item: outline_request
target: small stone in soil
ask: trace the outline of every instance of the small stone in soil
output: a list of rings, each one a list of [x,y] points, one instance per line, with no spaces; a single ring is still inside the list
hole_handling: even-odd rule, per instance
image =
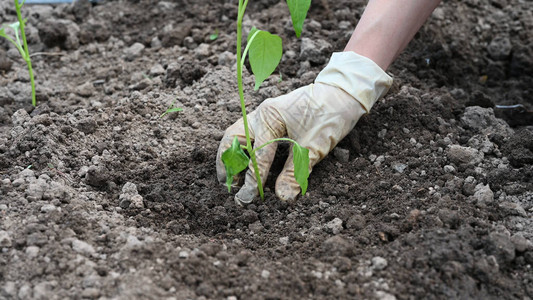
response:
[[[329,43],[324,40],[318,39],[320,40],[314,40],[307,38],[302,38],[300,49],[300,59],[309,61],[316,64],[320,64],[325,63],[329,53],[332,47]]]
[[[455,168],[451,165],[445,165],[443,169],[445,170],[443,171],[447,173],[451,173],[455,172]]]
[[[220,53],[218,59],[218,64],[224,66],[229,66],[234,64],[235,60],[235,55],[232,53],[228,51],[223,51],[225,52]]]
[[[25,251],[26,255],[30,258],[34,258],[38,255],[40,248],[36,246],[28,246]]]
[[[12,246],[12,242],[11,238],[8,233],[7,231],[0,231],[0,247],[3,248],[8,248]]]
[[[343,227],[343,221],[339,218],[334,218],[334,219],[327,223],[325,227],[326,231],[327,231],[336,235],[337,234],[338,234],[342,231]]]
[[[381,257],[377,256],[372,258],[372,268],[376,270],[382,270],[386,268],[388,264],[387,260]]]
[[[341,162],[348,162],[349,160],[349,154],[350,156],[349,150],[337,147],[334,150],[334,156]]]
[[[142,196],[137,194],[131,197],[131,202],[130,206],[140,209],[140,208],[144,208],[143,198]]]
[[[407,165],[402,163],[401,163],[396,162],[392,163],[392,168],[399,173],[403,173],[407,167]]]
[[[260,221],[257,221],[253,223],[248,225],[249,230],[256,234],[257,234],[263,231],[264,227],[261,223]]]
[[[492,58],[496,60],[504,60],[509,57],[510,54],[512,49],[512,45],[510,40],[509,37],[505,36],[497,36],[490,42],[487,48],[488,52],[491,57]]]
[[[523,217],[527,217],[527,214],[524,208],[518,204],[517,203],[509,202],[504,202],[499,205],[499,206],[502,210],[510,214],[511,215],[515,215]]]
[[[46,190],[48,186],[44,180],[40,179],[29,184],[27,189],[26,190],[26,199],[29,201],[38,201],[42,199],[45,191]]]
[[[13,126],[20,126],[24,125],[25,122],[29,122],[31,119],[31,118],[27,112],[23,109],[18,109],[12,116],[12,120]]]
[[[89,244],[83,241],[75,239],[74,241],[73,239],[72,246],[73,250],[79,253],[86,255],[92,255],[95,253],[95,249]]]
[[[129,197],[124,197],[120,200],[119,205],[121,209],[125,209],[129,208],[129,207],[131,204],[131,198]],[[121,196],[123,196],[122,194]]]
[[[124,51],[125,57],[126,60],[131,61],[140,56],[142,53],[145,47],[142,43],[136,42],[138,43],[135,43],[131,46],[130,47],[125,49]]]
[[[189,253],[187,251],[183,250],[181,251],[180,251],[178,255],[180,257],[178,258],[185,259],[189,257]]]
[[[130,182],[126,182],[123,187],[122,189],[122,193],[134,195],[138,193],[137,188],[135,184]]]
[[[338,256],[336,255],[351,257],[354,253],[354,249],[353,244],[349,241],[345,239],[340,235],[336,235],[329,238],[322,243],[322,248],[326,255],[333,256]]]
[[[475,165],[482,161],[484,156],[482,152],[470,147],[465,147],[458,145],[451,145],[447,151],[447,155],[451,162],[457,165],[465,164],[468,165]]]
[[[165,70],[161,64],[157,64],[151,67],[150,72],[149,71],[150,76],[156,76],[163,75],[165,74]]]
[[[50,204],[46,204],[41,207],[40,211],[44,213],[48,213],[56,210],[56,207],[54,205]]]
[[[90,82],[85,82],[85,83],[81,85],[76,88],[76,93],[80,96],[85,97],[91,97],[95,89],[94,88],[93,84]]]
[[[532,243],[527,240],[522,234],[519,233],[514,235],[511,238],[511,242],[514,244],[516,251],[521,252],[525,252],[525,251],[533,248],[533,247]]]
[[[481,183],[475,187],[475,191],[473,196],[477,203],[482,204],[488,204],[493,202],[494,200],[494,194],[490,188],[489,185],[484,185]]]
[[[378,291],[375,293],[376,299],[383,300],[396,300],[396,297],[394,295],[387,293],[383,291]]]
[[[203,43],[194,49],[195,56],[200,59],[208,57],[210,53],[210,49],[208,44]]]
[[[82,298],[85,298],[94,299],[98,298],[101,294],[100,290],[96,288],[87,288],[82,291]]]

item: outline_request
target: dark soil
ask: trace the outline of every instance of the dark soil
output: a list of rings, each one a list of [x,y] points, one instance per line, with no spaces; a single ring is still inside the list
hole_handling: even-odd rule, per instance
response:
[[[533,128],[529,126],[512,127],[494,115],[493,105],[521,104],[533,110],[533,13],[530,2],[517,0],[445,1],[389,70],[395,79],[393,88],[313,172],[308,195],[293,203],[283,203],[274,197],[272,180],[281,169],[288,146],[281,147],[266,189],[266,199],[244,207],[236,206],[226,188],[218,184],[215,172],[215,153],[223,133],[240,115],[234,75],[236,1],[103,1],[94,5],[82,0],[73,5],[25,6],[28,35],[36,77],[38,107],[31,107],[28,72],[17,52],[3,40],[0,46],[0,299],[62,299],[67,298],[146,299],[533,299]],[[285,54],[278,72],[257,92],[252,92],[253,78],[245,69],[247,108],[252,111],[264,99],[281,95],[313,81],[333,51],[342,51],[367,1],[314,1],[304,28],[305,47],[295,38],[284,0],[250,1],[244,26],[248,31],[253,25],[283,36]],[[10,1],[0,3],[0,19],[4,23],[16,20]],[[173,103],[184,111],[159,117]],[[209,37],[218,30],[217,40]]]

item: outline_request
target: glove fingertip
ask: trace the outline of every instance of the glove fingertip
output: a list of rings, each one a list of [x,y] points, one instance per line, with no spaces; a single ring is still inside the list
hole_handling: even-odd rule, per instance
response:
[[[239,191],[235,196],[235,202],[240,205],[247,204],[251,203],[253,201],[257,194],[257,187],[250,187],[249,185],[245,184]]]
[[[277,179],[275,191],[278,198],[283,201],[291,202],[295,201],[300,193],[300,186],[292,179],[285,178],[281,176]]]

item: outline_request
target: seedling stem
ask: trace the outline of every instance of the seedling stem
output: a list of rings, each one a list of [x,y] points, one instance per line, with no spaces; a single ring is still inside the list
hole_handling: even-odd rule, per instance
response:
[[[24,45],[23,50],[25,52],[21,53],[21,54],[26,62],[28,67],[32,91],[32,105],[36,107],[36,93],[35,86],[34,77],[31,60],[30,56],[26,37],[25,32],[25,21],[22,17],[21,12],[21,8],[26,0],[19,4],[19,0],[14,0],[17,16],[19,23],[23,44]]]
[[[246,141],[246,149],[250,155],[254,169],[258,186],[259,193],[262,200],[264,199],[264,194],[260,175],[255,154],[252,147],[248,124],[246,109],[245,104],[243,87],[242,74],[243,62],[241,61],[242,57],[241,53],[242,49],[242,22],[244,14],[248,1],[239,0],[238,16],[237,29],[237,47],[236,51],[237,55],[237,73],[238,89],[244,126]]]

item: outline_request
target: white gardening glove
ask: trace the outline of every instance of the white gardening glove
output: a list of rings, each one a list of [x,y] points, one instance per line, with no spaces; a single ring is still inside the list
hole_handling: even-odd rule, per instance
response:
[[[334,53],[328,65],[319,73],[314,84],[307,85],[281,97],[267,99],[254,111],[248,115],[250,134],[255,146],[259,146],[274,138],[288,137],[298,142],[301,146],[309,149],[310,166],[309,171],[335,147],[354,127],[361,116],[369,111],[375,102],[387,93],[392,83],[392,78],[371,60],[352,52]],[[294,177],[294,166],[291,152],[281,173],[277,179],[275,187],[276,195],[282,200],[294,200],[300,192],[300,187]],[[226,172],[221,157],[222,153],[231,146],[233,140],[236,135],[241,144],[246,145],[242,118],[226,130],[219,147],[217,155],[217,178],[222,183],[226,183]],[[257,183],[251,162],[243,185],[235,197],[237,204],[250,203],[258,194]],[[262,182],[265,182],[276,152],[277,142],[255,152]]]

